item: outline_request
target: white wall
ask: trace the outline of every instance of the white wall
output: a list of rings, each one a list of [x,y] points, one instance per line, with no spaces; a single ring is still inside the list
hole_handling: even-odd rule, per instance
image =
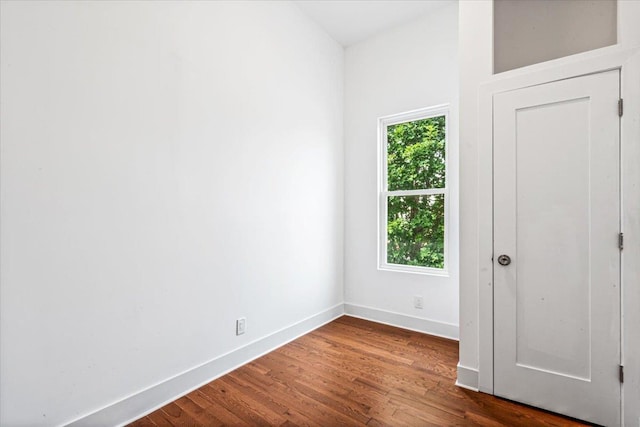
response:
[[[458,311],[457,151],[458,86],[457,37],[457,4],[453,2],[427,16],[347,48],[345,56],[345,297],[345,311],[430,332],[457,337]],[[451,190],[450,243],[450,277],[443,277],[377,270],[377,263],[377,154],[377,121],[379,117],[444,103],[451,103],[450,148],[450,167],[448,180]],[[414,309],[413,295],[423,295],[425,309]]]
[[[1,45],[1,344],[0,425],[56,425],[73,420],[342,302],[343,298],[343,173],[342,114],[343,50],[288,2],[2,2]],[[247,316],[247,334],[235,337],[235,318]]]

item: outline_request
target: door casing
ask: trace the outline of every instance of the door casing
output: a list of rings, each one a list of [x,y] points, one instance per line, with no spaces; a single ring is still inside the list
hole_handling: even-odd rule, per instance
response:
[[[640,187],[640,169],[635,159],[640,158],[640,97],[640,46],[629,49],[616,46],[530,67],[530,71],[517,70],[494,76],[490,81],[480,85],[479,96],[478,165],[478,274],[478,358],[477,389],[482,392],[493,394],[493,239],[493,128],[492,101],[494,94],[580,76],[616,69],[621,71],[621,96],[624,100],[624,114],[621,121],[621,143],[622,230],[625,234],[625,248],[622,255],[622,318],[621,325],[622,347],[622,362],[625,367],[626,380],[623,385],[622,412],[623,425],[636,425],[640,414],[637,404],[640,399],[640,338],[628,332],[640,321],[640,315],[634,307],[640,306],[640,294],[634,285],[640,282],[640,263],[632,261],[640,258],[640,226],[637,212],[640,212],[640,200],[634,192]]]

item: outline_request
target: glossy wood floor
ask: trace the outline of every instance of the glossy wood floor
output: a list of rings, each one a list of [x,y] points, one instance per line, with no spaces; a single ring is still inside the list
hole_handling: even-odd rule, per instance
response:
[[[494,426],[569,426],[582,425],[572,420],[455,386],[458,346],[457,342],[344,316],[214,381],[131,424],[135,427],[250,425],[254,426],[320,426],[324,427],[354,425],[381,426],[438,426],[471,425]]]

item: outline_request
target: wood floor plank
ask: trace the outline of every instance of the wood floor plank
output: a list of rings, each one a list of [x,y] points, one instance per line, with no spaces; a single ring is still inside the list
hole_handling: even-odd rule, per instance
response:
[[[255,425],[266,426],[271,425],[264,416],[264,409],[260,407],[253,408],[247,401],[247,396],[238,395],[228,391],[226,387],[219,381],[215,381],[202,387],[201,391],[219,405],[225,406],[231,412],[239,418],[245,423],[249,425]]]
[[[240,384],[231,377],[225,376],[218,381],[218,384],[225,388],[227,393],[231,393],[237,396],[241,396],[240,401],[253,411],[259,413],[264,420],[270,425],[280,425],[286,421],[286,416],[283,416],[287,409],[285,406],[276,404],[273,402],[262,398],[249,387]],[[211,386],[214,387],[213,383]]]
[[[306,413],[313,414],[311,418],[318,417],[322,419],[324,425],[356,425],[355,420],[348,415],[350,414],[345,414],[342,407],[338,407],[331,405],[325,397],[321,393],[315,392],[311,389],[296,382],[297,377],[290,372],[285,372],[276,368],[271,371],[269,375],[288,390],[289,400],[292,397],[296,398],[298,403],[304,405]]]
[[[219,418],[214,415],[214,413],[206,410],[209,406],[205,408],[201,407],[188,395],[176,400],[175,403],[186,413],[195,420],[197,424],[211,426],[224,426],[225,424]]]
[[[137,425],[140,427],[159,427],[147,416],[145,416],[138,420],[137,421]]]
[[[353,382],[354,378],[342,376],[339,371],[334,370],[327,372],[316,370],[313,365],[307,365],[307,361],[293,357],[289,358],[288,354],[279,353],[278,355],[274,355],[274,359],[280,359],[285,363],[295,363],[300,365],[303,369],[300,371],[296,372],[297,381],[303,381],[313,384],[320,389],[328,391],[332,395],[341,399],[349,401],[359,406],[362,410],[366,411],[372,406],[378,404],[380,395],[372,394],[370,389],[364,388]]]
[[[198,425],[198,422],[180,408],[175,401],[164,406],[160,409],[166,417],[167,420],[174,426],[185,427]]]
[[[214,413],[218,419],[219,419],[226,425],[244,425],[248,424],[235,414],[232,409],[224,405],[220,405],[218,401],[211,399],[201,388],[187,395],[195,401],[202,402],[209,402],[208,406],[201,406]]]
[[[131,424],[135,427],[226,426],[311,426],[364,426],[375,427],[430,426],[582,426],[577,421],[481,393],[477,393],[455,386],[458,347],[457,342],[346,316],[344,316],[198,389]]]
[[[158,410],[153,412],[147,416],[156,426],[161,427],[172,427],[173,423],[169,419],[169,418],[162,410]],[[143,427],[139,423],[140,419],[134,423],[138,427]]]

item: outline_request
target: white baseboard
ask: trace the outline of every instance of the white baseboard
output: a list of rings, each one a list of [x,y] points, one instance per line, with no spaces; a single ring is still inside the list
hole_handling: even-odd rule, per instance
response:
[[[344,303],[344,313],[350,316],[411,330],[437,336],[455,340],[459,340],[459,328],[457,325],[421,318],[384,310],[348,303]]]
[[[75,420],[67,425],[75,427],[88,426],[120,426],[125,425],[141,417],[239,367],[325,324],[330,322],[344,314],[344,305],[341,303],[326,310],[250,343],[238,349],[220,356],[204,364],[158,384]]]
[[[464,388],[478,392],[478,370],[473,368],[466,367],[458,363],[457,368],[457,376],[456,385],[460,387]]]

